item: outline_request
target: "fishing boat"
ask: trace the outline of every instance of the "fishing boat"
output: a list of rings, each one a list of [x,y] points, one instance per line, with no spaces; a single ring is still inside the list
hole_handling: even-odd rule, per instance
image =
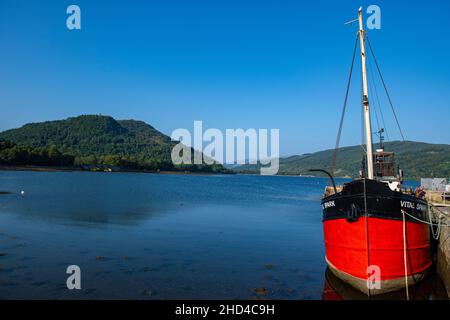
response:
[[[366,66],[366,42],[373,51],[363,26],[362,8],[358,12],[358,18],[352,21],[359,23],[353,58],[344,106],[344,113],[347,100],[348,92],[356,49],[359,42],[362,74],[362,99],[364,138],[362,167],[357,178],[340,186],[336,186],[332,173],[322,170],[329,175],[332,185],[327,186],[322,201],[324,238],[327,264],[332,273],[342,280],[368,295],[376,295],[407,288],[421,280],[426,276],[432,266],[430,235],[428,206],[426,201],[415,194],[414,190],[403,187],[403,172],[396,167],[395,154],[384,150],[382,130],[380,132],[380,146],[373,152],[371,120],[371,111],[369,107],[369,97]],[[343,114],[335,150],[337,153],[342,124]],[[373,56],[379,70],[378,64]]]

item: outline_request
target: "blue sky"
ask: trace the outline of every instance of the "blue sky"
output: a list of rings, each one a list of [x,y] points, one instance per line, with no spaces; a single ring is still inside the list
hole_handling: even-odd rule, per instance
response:
[[[438,143],[449,143],[450,95],[450,1],[296,1],[204,0],[124,1],[41,1],[1,0],[0,5],[0,131],[32,122],[60,119],[81,114],[105,114],[120,119],[134,118],[146,121],[168,135],[176,128],[192,129],[194,120],[202,120],[205,128],[280,128],[280,154],[286,155],[317,151],[334,145],[357,26],[342,24],[356,17],[358,7],[376,4],[381,8],[381,30],[369,30],[369,34],[402,124],[407,139]],[[343,145],[359,144],[361,140],[360,86],[359,69],[357,64],[342,140]],[[70,31],[66,28],[66,7],[75,3],[81,7],[82,30]],[[382,106],[390,140],[398,139],[399,135],[385,99]]]

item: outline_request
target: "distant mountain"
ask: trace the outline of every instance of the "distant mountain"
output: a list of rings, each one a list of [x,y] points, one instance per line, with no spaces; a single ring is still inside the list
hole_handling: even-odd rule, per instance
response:
[[[18,145],[41,150],[52,148],[65,155],[70,155],[74,157],[74,165],[99,165],[116,166],[134,169],[153,169],[169,170],[173,169],[197,171],[209,171],[220,172],[225,170],[221,164],[207,165],[183,165],[183,167],[174,167],[171,160],[171,150],[178,142],[173,142],[170,138],[143,121],[129,120],[116,120],[110,116],[96,115],[83,115],[62,120],[26,124],[20,128],[8,130],[0,133],[0,140],[12,142]]]
[[[407,141],[403,142],[399,141],[385,142],[385,150],[395,152],[396,156],[396,162],[404,172],[406,178],[435,177],[450,177],[450,145],[444,144],[432,144],[420,142]],[[280,164],[279,175],[310,175],[309,169],[330,169],[334,150],[330,149],[313,153],[292,156],[280,159]],[[339,148],[337,159],[335,173],[335,177],[356,177],[361,167],[362,156],[361,149],[361,145]],[[233,168],[233,171],[243,173],[259,173],[260,164],[256,165],[245,165]]]

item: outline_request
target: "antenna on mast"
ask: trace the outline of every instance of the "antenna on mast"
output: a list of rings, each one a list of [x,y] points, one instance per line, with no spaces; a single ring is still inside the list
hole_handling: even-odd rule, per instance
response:
[[[351,24],[358,21],[358,19],[354,19],[352,20],[344,23],[344,25],[346,25]]]
[[[384,147],[383,143],[385,139],[384,138],[383,134],[384,132],[384,128],[381,128],[376,134],[378,135],[379,139],[379,148],[375,151],[379,152],[383,152],[384,151]]]
[[[344,23],[344,25],[352,24],[353,23],[359,21],[359,18],[355,18],[357,19],[354,19]],[[362,11],[362,7],[361,7],[357,10]]]

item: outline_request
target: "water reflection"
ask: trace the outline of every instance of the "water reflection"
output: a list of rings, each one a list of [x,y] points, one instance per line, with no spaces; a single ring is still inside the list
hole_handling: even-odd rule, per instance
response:
[[[15,214],[22,219],[52,222],[90,227],[110,224],[127,225],[134,225],[165,213],[169,210],[180,207],[184,200],[178,198],[176,191],[169,190],[171,186],[170,182],[162,183],[146,175],[128,174],[98,174],[86,172],[21,172],[13,173],[7,172],[2,174],[2,187],[12,192],[8,194],[3,194],[1,200],[1,211]],[[25,194],[21,196],[21,190],[26,190]],[[6,175],[9,179],[4,179]]]
[[[273,299],[320,299],[323,282],[323,243],[320,204],[320,197],[327,180],[291,177],[166,175],[162,174],[125,174],[76,172],[72,173],[18,172],[0,172],[1,189],[14,193],[0,196],[0,298],[17,299],[31,298],[48,299],[64,298],[77,299],[248,299],[256,298]],[[82,270],[82,291],[66,290],[66,267],[73,264],[79,265]]]
[[[325,276],[322,300],[367,300],[371,299],[376,300],[402,300],[406,299],[406,290],[401,290],[380,295],[369,297],[364,294],[343,281],[334,275],[328,267],[325,272]],[[448,300],[448,298],[445,287],[440,278],[434,273],[417,284],[409,288],[409,294],[410,300]]]

